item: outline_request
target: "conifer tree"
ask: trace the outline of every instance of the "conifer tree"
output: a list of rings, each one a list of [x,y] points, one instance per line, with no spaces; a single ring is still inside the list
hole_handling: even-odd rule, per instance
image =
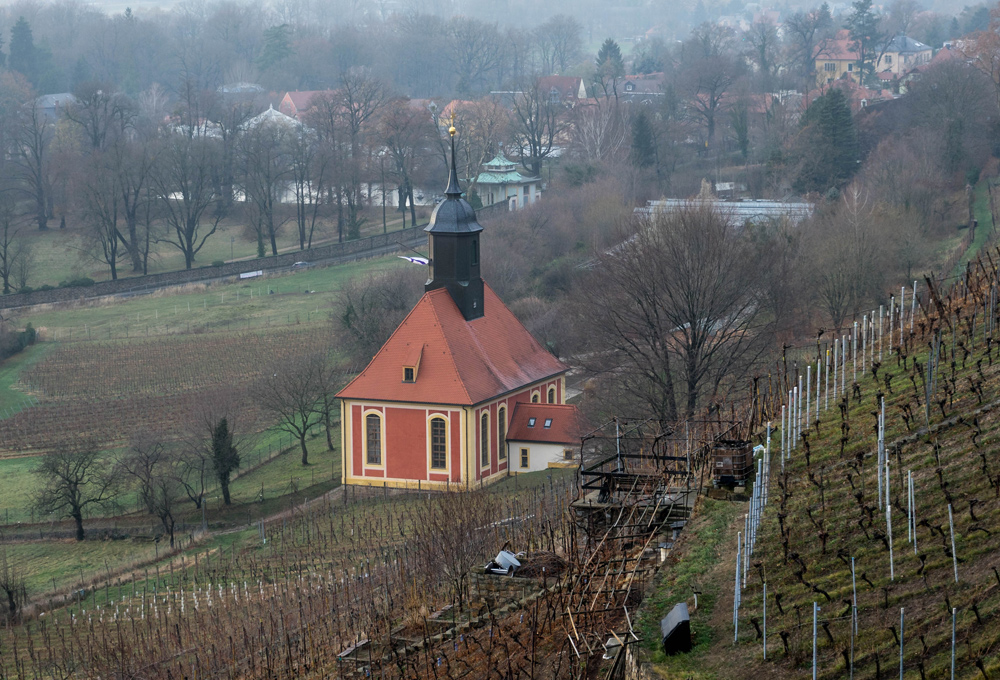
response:
[[[229,485],[231,473],[240,466],[240,457],[233,443],[233,435],[228,426],[227,418],[221,418],[214,429],[212,437],[212,464],[222,492],[225,505],[231,505]]]
[[[796,191],[825,191],[833,187],[838,187],[847,181],[857,169],[858,143],[854,122],[846,97],[840,89],[834,88],[814,101],[803,116],[801,122],[802,129],[796,145],[796,151],[801,163],[795,185]]]
[[[653,166],[656,160],[655,138],[652,125],[645,111],[640,110],[633,121],[632,128],[632,142],[631,149],[633,162],[637,167],[646,168]]]
[[[11,30],[10,53],[9,63],[11,69],[20,73],[34,84],[37,78],[36,57],[36,49],[34,44],[32,30],[27,20],[22,15]]]

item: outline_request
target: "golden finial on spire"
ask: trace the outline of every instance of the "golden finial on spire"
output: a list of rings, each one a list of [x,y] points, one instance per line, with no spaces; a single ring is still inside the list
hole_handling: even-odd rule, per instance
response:
[[[454,110],[450,115],[450,126],[448,130],[449,135],[452,137],[456,136],[457,130],[455,126],[454,127],[455,115]]]

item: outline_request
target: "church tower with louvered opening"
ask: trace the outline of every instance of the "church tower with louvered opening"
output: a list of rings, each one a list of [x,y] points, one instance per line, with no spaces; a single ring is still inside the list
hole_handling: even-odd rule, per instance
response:
[[[453,124],[449,129],[451,140],[451,163],[448,184],[445,194],[446,198],[433,211],[429,224],[425,229],[429,235],[430,276],[424,287],[427,292],[445,287],[467,321],[482,317],[484,313],[484,285],[480,273],[480,238],[483,227],[478,224],[474,209],[463,197],[457,176],[455,156],[455,128]]]

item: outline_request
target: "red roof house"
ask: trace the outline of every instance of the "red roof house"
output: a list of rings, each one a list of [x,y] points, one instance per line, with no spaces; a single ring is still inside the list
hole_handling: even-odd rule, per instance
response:
[[[326,96],[330,95],[335,91],[329,90],[323,90],[319,91],[292,91],[286,92],[279,105],[278,111],[286,115],[295,118],[301,122],[304,122],[302,117],[314,106],[313,102],[313,98],[317,96]]]
[[[515,408],[522,403],[563,404],[567,366],[542,347],[480,277],[480,240],[482,229],[458,184],[453,147],[451,172],[445,200],[437,205],[428,224],[430,269],[424,295],[364,370],[340,392],[342,421],[343,483],[348,484],[418,488],[458,489],[489,483],[508,474],[507,434]]]
[[[577,408],[573,405],[541,403],[520,403],[515,406],[507,437],[512,472],[525,472],[536,471],[552,467],[563,467],[574,464],[574,454],[579,451],[582,433],[581,422]]]

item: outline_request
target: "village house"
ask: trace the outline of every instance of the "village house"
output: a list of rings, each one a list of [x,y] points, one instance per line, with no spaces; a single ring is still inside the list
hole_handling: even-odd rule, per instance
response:
[[[541,178],[522,175],[513,162],[508,160],[501,151],[490,161],[483,165],[483,169],[476,178],[476,190],[484,206],[506,201],[509,210],[516,210],[532,204],[541,197]]]
[[[537,471],[553,467],[569,467],[575,465],[574,456],[579,450],[582,433],[577,409],[571,405],[522,403],[515,404],[507,438],[508,457],[512,474]]]
[[[587,98],[586,90],[583,79],[579,77],[551,75],[539,77],[537,81],[538,92],[546,96],[550,104],[558,104],[571,107]]]
[[[821,85],[845,78],[857,82],[861,67],[858,53],[852,48],[848,30],[839,30],[834,38],[826,41],[815,61],[817,84]],[[907,73],[931,60],[933,53],[932,48],[904,35],[893,37],[874,68],[883,82],[900,79]]]
[[[279,104],[278,110],[285,115],[296,119],[302,122],[304,117],[315,105],[313,98],[319,96],[327,96],[331,95],[335,92],[331,90],[322,90],[318,91],[290,91],[286,93]]]
[[[561,406],[565,399],[565,377],[568,367],[540,345],[480,276],[480,241],[483,231],[470,204],[462,198],[455,162],[454,130],[452,126],[452,158],[446,197],[434,210],[428,227],[430,269],[423,296],[364,370],[337,395],[341,399],[342,445],[342,482],[348,484],[410,488],[461,489],[488,484],[507,475],[510,467],[507,445],[512,416],[520,403]],[[542,410],[538,417],[565,419],[564,409]]]

